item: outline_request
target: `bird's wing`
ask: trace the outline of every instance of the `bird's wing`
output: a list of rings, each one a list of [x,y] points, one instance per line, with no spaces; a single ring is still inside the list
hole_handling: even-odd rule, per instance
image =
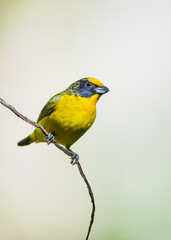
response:
[[[62,95],[63,94],[59,93],[57,94],[50,99],[45,105],[41,111],[37,120],[37,122],[38,122],[44,118],[44,117],[49,115],[53,112],[57,102],[62,96]]]

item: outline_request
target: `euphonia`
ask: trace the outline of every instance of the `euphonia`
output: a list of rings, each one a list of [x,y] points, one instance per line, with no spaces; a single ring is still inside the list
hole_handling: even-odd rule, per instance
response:
[[[30,144],[34,142],[36,143],[48,141],[46,142],[50,143],[54,137],[58,143],[62,145],[69,150],[70,150],[71,145],[77,141],[92,125],[96,117],[96,104],[99,99],[101,95],[107,93],[109,90],[102,82],[94,78],[84,78],[77,81],[72,84],[65,90],[53,96],[45,105],[39,115],[37,122],[42,125],[45,130],[50,133],[48,138],[45,137],[40,128],[36,128],[30,135],[18,142],[18,146],[22,146]]]

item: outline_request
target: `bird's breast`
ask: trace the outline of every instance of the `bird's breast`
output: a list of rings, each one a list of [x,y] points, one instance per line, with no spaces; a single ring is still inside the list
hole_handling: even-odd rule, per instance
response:
[[[50,117],[59,125],[66,129],[66,130],[71,129],[73,130],[71,131],[76,131],[80,129],[84,129],[87,130],[93,123],[96,117],[96,100],[90,98],[86,98],[78,96],[64,95],[57,103],[54,112],[52,113]]]

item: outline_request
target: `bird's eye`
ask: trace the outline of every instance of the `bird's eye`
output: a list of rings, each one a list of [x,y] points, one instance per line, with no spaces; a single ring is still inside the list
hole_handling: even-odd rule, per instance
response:
[[[92,85],[90,84],[92,83],[88,82],[87,81],[86,86],[90,87]]]

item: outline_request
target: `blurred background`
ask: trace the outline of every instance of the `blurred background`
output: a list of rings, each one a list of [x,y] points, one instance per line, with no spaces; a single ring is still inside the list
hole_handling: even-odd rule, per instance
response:
[[[81,0],[64,1],[52,0],[45,1],[35,0],[0,0],[0,96],[15,107],[20,112],[31,119],[36,120],[40,111],[48,99],[56,93],[65,89],[73,82],[84,77],[93,77],[97,78],[110,88],[110,92],[102,97],[97,105],[97,119],[91,129],[77,142],[72,146],[73,150],[80,154],[80,161],[94,192],[96,203],[95,222],[92,229],[90,240],[171,240],[171,156],[170,143],[171,130],[170,126],[171,118],[170,106],[171,52],[171,0],[89,0],[85,1]],[[86,187],[79,174],[77,167],[70,165],[70,159],[53,145],[39,144],[33,144],[27,147],[20,148],[16,145],[18,141],[32,132],[34,128],[17,117],[4,107],[0,107],[0,240],[78,240],[85,239],[90,218],[91,205]]]

